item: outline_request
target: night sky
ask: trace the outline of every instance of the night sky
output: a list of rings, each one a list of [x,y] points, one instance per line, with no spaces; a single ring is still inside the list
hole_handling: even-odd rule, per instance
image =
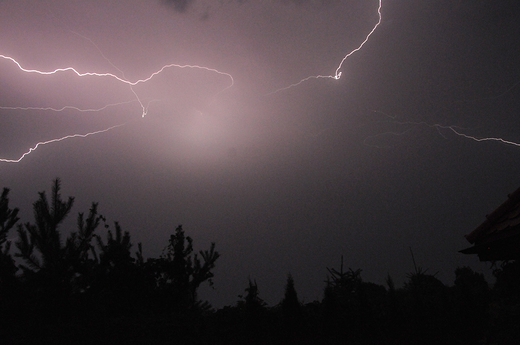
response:
[[[362,278],[382,285],[388,273],[400,286],[414,269],[410,247],[418,264],[451,286],[455,267],[467,265],[489,277],[489,265],[457,252],[471,245],[463,238],[520,186],[520,5],[514,0],[382,1],[382,22],[365,45],[342,64],[342,78],[312,79],[284,91],[272,93],[310,76],[332,75],[345,55],[357,48],[378,21],[378,0],[159,1],[0,0],[0,54],[14,58],[25,68],[46,71],[73,66],[79,72],[111,73],[129,81],[147,78],[166,64],[199,65],[222,73],[200,68],[168,68],[148,82],[132,88],[148,110],[146,117],[130,86],[109,77],[78,77],[72,71],[45,76],[22,71],[10,60],[0,59],[0,160],[17,159],[37,143],[73,134],[85,134],[125,124],[101,134],[42,145],[18,163],[0,162],[0,186],[10,188],[11,206],[20,208],[22,221],[32,221],[32,205],[39,191],[50,191],[51,181],[58,176],[62,181],[62,196],[75,196],[74,213],[62,229],[73,231],[77,212],[87,212],[91,202],[99,202],[99,212],[131,234],[135,249],[142,242],[145,256],[157,257],[179,223],[193,239],[196,249],[207,249],[212,241],[222,255],[215,270],[215,290],[204,288],[200,296],[218,307],[236,303],[250,278],[257,281],[261,297],[272,306],[281,300],[287,273],[292,273],[300,299],[307,303],[322,298],[328,267],[338,268],[343,254],[346,268],[362,269]],[[55,108],[70,106],[101,111],[81,112],[69,107],[61,111],[11,109],[16,107]],[[512,143],[473,139],[500,138]]]

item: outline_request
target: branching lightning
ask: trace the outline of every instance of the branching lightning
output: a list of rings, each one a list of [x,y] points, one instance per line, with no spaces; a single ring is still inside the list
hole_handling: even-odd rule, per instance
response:
[[[378,20],[371,30],[366,36],[359,46],[344,56],[335,71],[334,75],[321,75],[309,76],[295,83],[283,88],[278,89],[268,94],[269,95],[277,93],[296,87],[309,80],[314,79],[332,79],[339,80],[342,75],[341,71],[346,60],[354,54],[362,49],[382,22],[382,15],[381,11],[382,7],[382,0],[379,0],[379,3],[377,11],[378,15]],[[441,129],[449,130],[458,136],[473,140],[478,142],[489,141],[497,141],[506,144],[520,147],[520,143],[515,142],[496,137],[488,137],[480,138],[468,135],[459,131],[457,126],[448,126],[437,124],[429,124],[425,122],[393,122],[404,125],[425,125],[432,128],[435,128],[442,137],[446,138]],[[396,133],[398,132],[386,132],[369,138],[371,138],[383,135],[391,135],[400,136],[410,131],[406,130],[407,131]],[[508,92],[518,85],[520,82],[515,84],[505,92]],[[365,141],[365,144],[367,144],[368,137]]]
[[[142,110],[143,119],[148,113],[148,107],[150,103],[157,100],[150,100],[145,106],[133,87],[139,84],[145,83],[169,68],[192,69],[199,69],[225,76],[230,79],[230,84],[226,87],[218,92],[217,95],[234,86],[234,80],[231,74],[219,71],[219,70],[203,66],[171,64],[165,65],[155,72],[150,75],[146,78],[133,81],[127,80],[124,75],[123,71],[118,68],[104,55],[96,44],[88,38],[74,32],[77,35],[87,40],[94,45],[104,59],[113,67],[121,73],[121,77],[112,73],[80,72],[72,67],[59,68],[52,71],[44,71],[26,68],[13,57],[0,54],[0,58],[13,62],[20,70],[26,73],[33,73],[43,75],[51,75],[64,72],[71,72],[80,77],[86,77],[90,76],[97,77],[105,77],[112,78],[124,84],[128,85],[135,98],[134,100],[123,102],[108,104],[100,108],[82,109],[78,107],[68,105],[60,108],[46,107],[14,107],[0,106],[0,109],[9,110],[23,110],[27,111],[32,110],[61,112],[65,110],[75,110],[81,112],[98,112],[108,108],[136,102],[138,102]],[[83,134],[75,134],[45,141],[39,142],[24,153],[18,159],[12,159],[0,158],[0,162],[13,163],[17,163],[41,146],[73,138],[83,138],[94,135],[104,133],[127,124],[127,122],[116,125],[104,129]]]
[[[379,0],[379,3],[377,11],[378,15],[378,20],[372,29],[366,36],[365,38],[359,46],[345,55],[339,64],[335,71],[334,75],[321,75],[309,76],[303,79],[298,82],[282,88],[275,90],[267,95],[270,95],[287,90],[294,87],[298,86],[307,81],[313,79],[333,79],[338,80],[341,78],[342,74],[341,70],[346,60],[355,53],[361,50],[363,47],[369,40],[372,35],[376,30],[382,21],[382,16],[381,12],[382,4],[382,0]]]
[[[110,108],[137,102],[142,110],[141,117],[146,117],[150,103],[158,100],[144,100],[140,98],[134,87],[148,82],[166,70],[175,68],[182,69],[196,69],[218,74],[229,79],[229,85],[214,94],[213,98],[232,87],[235,82],[231,74],[209,67],[194,65],[167,64],[145,78],[132,81],[125,77],[125,73],[109,60],[92,40],[78,33],[71,31],[71,32],[88,41],[94,46],[102,57],[119,73],[117,74],[107,72],[103,73],[90,71],[81,72],[70,66],[47,71],[29,68],[13,57],[0,54],[1,59],[11,62],[22,72],[47,76],[62,73],[68,73],[80,78],[86,77],[109,78],[129,87],[133,96],[132,100],[116,103],[110,103],[98,108],[80,108],[69,104],[62,107],[30,107],[0,106],[1,110],[42,111],[62,112],[68,110],[73,110],[79,112],[99,112]],[[344,56],[332,75],[312,75],[302,79],[298,82],[271,92],[267,95],[279,93],[298,86],[310,80],[319,79],[331,79],[338,80],[342,77],[344,65],[349,58],[365,46],[382,22],[382,0],[378,0],[377,14],[378,20],[359,45]],[[463,133],[460,127],[422,122],[399,122],[387,114],[377,111],[392,119],[391,122],[400,125],[426,126],[436,130],[442,137],[446,138],[445,133],[449,131],[458,136],[478,142],[494,141],[509,145],[520,147],[520,143],[515,142],[496,137],[476,137]],[[107,132],[126,125],[128,121],[104,129],[82,134],[73,134],[36,143],[17,159],[0,158],[0,162],[11,163],[18,163],[41,146],[74,138],[83,138]],[[410,129],[400,132],[387,132],[372,136],[365,139],[365,145],[376,146],[369,143],[370,139],[385,135],[400,136],[408,133]],[[520,82],[513,85],[506,93],[510,91],[517,86]]]
[[[187,65],[171,64],[165,65],[160,69],[152,74],[148,77],[143,79],[139,79],[133,82],[120,77],[111,73],[106,73],[86,72],[82,73],[77,71],[75,68],[71,67],[59,68],[52,71],[43,71],[32,69],[23,68],[18,61],[11,57],[0,54],[0,58],[9,60],[16,64],[21,71],[28,73],[34,73],[42,75],[50,75],[62,72],[71,71],[79,77],[93,76],[98,77],[108,77],[116,79],[118,81],[131,86],[135,86],[139,84],[148,82],[154,77],[161,73],[165,70],[174,67],[184,69],[188,68],[191,69],[200,69],[212,72],[229,77],[232,83],[225,89],[231,88],[234,83],[234,79],[230,74],[207,67],[195,65]]]

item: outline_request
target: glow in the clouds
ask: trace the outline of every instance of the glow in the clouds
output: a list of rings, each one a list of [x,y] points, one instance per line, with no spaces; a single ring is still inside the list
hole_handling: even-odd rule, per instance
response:
[[[161,73],[165,70],[170,68],[191,69],[200,69],[212,72],[229,77],[231,84],[223,90],[227,90],[234,85],[234,78],[228,73],[222,72],[208,67],[195,65],[186,65],[172,64],[164,65],[163,67],[146,78],[134,81],[130,81],[111,73],[104,73],[88,72],[80,73],[75,68],[71,67],[59,68],[52,71],[42,71],[34,69],[29,69],[25,68],[15,59],[9,56],[1,55],[0,53],[0,58],[12,61],[17,65],[20,70],[27,73],[34,73],[42,75],[50,75],[62,72],[71,71],[79,77],[95,76],[96,77],[108,77],[113,78],[120,82],[128,85],[132,87],[142,83],[145,83]],[[137,98],[143,110],[142,117],[145,117],[147,113],[146,109],[139,99],[139,98],[132,88],[132,91]]]
[[[277,93],[297,86],[309,80],[314,79],[333,79],[338,80],[341,78],[342,74],[341,70],[345,61],[351,56],[355,53],[363,48],[363,47],[369,40],[372,35],[376,30],[381,23],[382,19],[381,9],[382,7],[382,0],[379,0],[379,3],[377,11],[378,15],[378,21],[359,46],[345,55],[339,64],[335,71],[334,75],[321,75],[309,76],[303,79],[296,83],[290,85],[286,87],[278,89],[268,94],[269,95]]]
[[[120,73],[120,76],[112,73],[80,72],[71,66],[57,69],[50,71],[44,71],[25,67],[17,60],[10,56],[0,54],[0,58],[10,61],[22,72],[43,75],[51,75],[59,73],[71,73],[77,77],[88,77],[111,78],[129,87],[134,99],[129,101],[117,103],[108,104],[100,108],[93,109],[83,109],[69,105],[64,106],[60,108],[46,107],[18,107],[0,106],[0,109],[9,110],[22,110],[26,111],[33,110],[61,112],[67,110],[73,110],[81,112],[96,112],[104,110],[110,107],[114,107],[135,102],[138,102],[142,111],[142,118],[147,115],[149,104],[157,100],[148,101],[145,105],[133,87],[147,82],[167,69],[173,68],[186,69],[196,69],[203,70],[221,75],[227,77],[230,81],[229,85],[217,92],[213,97],[215,97],[233,86],[235,82],[231,74],[219,71],[219,70],[203,66],[195,65],[190,65],[168,64],[163,66],[158,70],[145,78],[131,81],[126,78],[124,72],[112,63],[92,40],[75,32],[72,32],[90,42],[98,51],[103,58],[115,69]],[[362,49],[382,22],[382,0],[379,0],[377,9],[378,21],[368,33],[359,46],[344,56],[338,65],[334,73],[330,75],[315,75],[306,77],[298,82],[271,92],[270,95],[298,86],[307,81],[313,79],[330,79],[339,80],[342,75],[342,70],[347,59]],[[74,138],[83,138],[90,136],[107,132],[114,129],[125,125],[127,123],[123,123],[111,127],[83,134],[74,134],[37,143],[17,159],[0,158],[0,162],[17,163],[33,152],[39,147],[44,145]],[[520,147],[519,143],[493,137],[485,138],[479,138],[462,133],[457,127],[453,126],[433,125],[422,122],[400,122],[392,121],[397,124],[420,125],[425,125],[436,129],[442,137],[444,136],[440,129],[445,129],[450,131],[459,136],[479,142],[488,141],[495,141]],[[402,135],[408,131],[401,133],[389,132],[370,137],[368,139],[383,135]]]

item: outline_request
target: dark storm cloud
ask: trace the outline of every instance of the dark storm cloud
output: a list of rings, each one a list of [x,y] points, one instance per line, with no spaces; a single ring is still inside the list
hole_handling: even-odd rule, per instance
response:
[[[62,134],[81,133],[138,117],[126,126],[101,135],[44,146],[18,164],[0,165],[0,187],[11,187],[12,205],[20,208],[23,221],[31,221],[33,200],[57,175],[63,179],[64,195],[76,196],[75,212],[88,209],[91,201],[98,201],[102,212],[132,234],[133,243],[142,242],[147,257],[160,255],[171,230],[182,223],[198,245],[215,241],[222,258],[215,276],[215,290],[208,289],[207,297],[216,307],[235,303],[249,275],[258,279],[263,299],[272,305],[282,298],[284,278],[289,270],[299,283],[298,292],[307,302],[321,297],[327,267],[337,267],[342,254],[348,267],[363,269],[363,280],[383,283],[387,274],[394,276],[398,287],[413,268],[408,247],[412,247],[419,265],[436,272],[449,285],[456,265],[469,265],[479,270],[478,258],[461,255],[458,251],[469,246],[463,236],[479,225],[520,183],[519,148],[491,142],[476,142],[414,122],[424,121],[475,128],[483,134],[519,141],[520,88],[510,88],[520,80],[520,29],[517,24],[514,0],[383,1],[383,23],[364,47],[346,63],[342,80],[313,80],[267,98],[261,95],[315,73],[333,71],[344,54],[361,42],[376,20],[377,0],[246,0],[169,0],[112,2],[55,0],[28,7],[22,1],[0,1],[0,53],[18,55],[28,67],[42,67],[42,56],[49,68],[81,64],[82,70],[113,71],[91,44],[61,28],[66,27],[90,37],[113,63],[137,80],[167,63],[198,63],[234,74],[235,86],[216,95],[229,83],[225,77],[201,71],[171,69],[134,88],[138,94],[153,100],[147,119],[141,119],[141,109],[134,103],[93,114],[0,111],[0,157],[13,156],[38,140],[46,140]],[[69,79],[68,73],[51,80],[22,74],[6,60],[0,68],[0,106],[103,104],[132,99],[127,87],[106,79]],[[211,21],[201,26],[198,18],[207,10]],[[44,21],[41,13],[55,13]],[[494,17],[505,25],[492,25]],[[83,84],[89,92],[77,92]]]
[[[320,6],[329,5],[335,1],[333,0],[278,0],[278,2],[290,4],[301,5],[307,5]]]
[[[167,5],[171,6],[176,11],[180,13],[185,13],[195,0],[163,0],[165,1]]]
[[[289,5],[306,6],[311,6],[318,7],[330,5],[339,1],[337,0],[272,0],[272,3],[280,3]],[[194,0],[161,0],[165,3],[179,13],[187,13],[189,8],[190,8],[197,2]],[[209,18],[213,2],[199,1],[198,3],[202,4],[204,9],[201,18],[205,19]],[[220,6],[224,4],[234,3],[237,4],[244,4],[250,2],[249,0],[231,0],[226,2],[222,1],[219,1],[218,4]]]
[[[509,25],[516,22],[520,15],[520,3],[514,0],[494,1],[487,0],[476,2],[468,0],[461,0],[455,5],[454,12],[459,20],[466,23],[478,23],[482,30],[496,29],[496,25]]]

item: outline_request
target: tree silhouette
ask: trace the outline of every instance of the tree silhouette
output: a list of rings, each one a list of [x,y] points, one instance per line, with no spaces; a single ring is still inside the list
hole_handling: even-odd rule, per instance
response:
[[[330,284],[333,289],[342,291],[344,290],[348,293],[353,292],[362,280],[361,275],[362,270],[360,268],[354,271],[350,267],[348,271],[344,271],[343,266],[343,257],[342,255],[341,260],[340,272],[333,268],[326,268],[330,275],[330,280],[327,281],[327,284]]]
[[[9,198],[8,200],[9,189],[4,188],[0,198],[0,287],[4,285],[7,280],[13,279],[16,272],[16,267],[10,254],[9,254],[11,242],[7,240],[7,235],[11,228],[13,228],[19,219],[18,216],[19,208],[10,209],[9,204]]]
[[[4,188],[2,193],[0,197],[0,244],[5,244],[7,234],[11,228],[15,225],[19,218],[17,217],[19,210],[18,208],[11,209],[9,206],[9,198],[8,200],[9,188]]]
[[[50,203],[45,192],[40,192],[38,200],[33,203],[34,219],[34,224],[28,222],[22,225],[17,225],[18,239],[16,246],[20,252],[15,255],[21,258],[23,262],[20,266],[23,272],[24,279],[29,290],[28,303],[33,303],[43,311],[63,311],[71,296],[84,293],[90,286],[93,263],[88,256],[92,249],[91,242],[95,230],[99,224],[100,216],[97,211],[97,204],[93,202],[86,220],[83,213],[78,213],[78,231],[71,233],[63,244],[59,228],[70,212],[74,202],[74,198],[70,197],[65,201],[61,199],[60,190],[61,185],[59,178],[53,181]]]
[[[12,229],[19,219],[17,215],[19,211],[18,208],[11,209],[9,206],[9,198],[8,200],[9,189],[5,188],[0,196],[0,320],[7,316],[6,311],[10,311],[15,305],[13,297],[16,292],[16,276],[17,269],[13,259],[9,252],[11,243],[7,238],[8,232]]]
[[[36,271],[44,270],[49,272],[54,273],[63,268],[62,265],[64,260],[65,248],[62,247],[61,238],[58,227],[63,221],[69,213],[74,203],[74,198],[70,197],[66,202],[61,200],[60,189],[60,180],[55,178],[52,188],[51,202],[49,203],[45,192],[40,192],[38,200],[33,203],[34,216],[36,225],[28,222],[18,228],[19,241],[15,243],[21,253],[17,254],[23,259],[28,266],[23,265],[19,266],[25,271],[31,270]],[[35,255],[35,249],[38,251],[39,257]]]
[[[101,250],[99,258],[98,257],[94,250],[96,260],[103,266],[115,267],[133,263],[134,260],[131,258],[130,249],[132,245],[130,241],[130,234],[126,231],[123,233],[122,229],[118,222],[115,222],[115,238],[111,230],[108,230],[107,235],[107,243],[105,244],[99,235],[95,235],[99,249]]]
[[[326,284],[323,301],[324,307],[324,311],[327,317],[332,318],[348,318],[352,319],[353,312],[357,312],[358,307],[357,294],[362,281],[361,276],[362,269],[352,270],[350,267],[348,271],[344,271],[343,264],[343,257],[342,255],[340,269],[339,271],[333,268],[326,268],[330,275],[327,279]]]
[[[144,273],[142,265],[138,265],[135,259],[131,257],[130,250],[132,246],[129,232],[124,232],[118,222],[114,222],[115,234],[110,230],[108,230],[106,244],[99,235],[94,235],[99,253],[93,248],[92,252],[96,264],[94,274],[93,292],[96,298],[96,302],[103,308],[111,313],[119,314],[128,312],[142,306],[148,294],[148,290],[153,289],[151,281]],[[140,248],[141,259],[138,261],[142,263],[142,253]]]
[[[426,339],[435,343],[441,343],[445,342],[451,331],[446,327],[454,323],[450,318],[454,313],[450,310],[453,306],[449,299],[449,289],[433,274],[428,274],[419,267],[414,273],[408,275],[408,281],[405,282],[404,289],[407,294],[406,304],[408,309],[408,316],[413,336],[418,340],[422,341]],[[439,329],[445,329],[445,332],[439,332]]]
[[[285,288],[284,298],[281,302],[282,313],[288,318],[292,318],[300,316],[301,312],[301,305],[298,299],[297,294],[294,283],[294,280],[291,274],[288,274],[286,283]]]
[[[259,297],[259,291],[258,286],[255,279],[253,282],[250,278],[247,285],[249,286],[245,289],[246,295],[239,295],[239,297],[243,299],[236,304],[241,309],[243,309],[248,317],[253,319],[258,316],[261,311],[268,304]]]
[[[207,282],[212,286],[213,269],[216,261],[221,255],[215,249],[215,243],[211,243],[210,250],[201,251],[197,254],[193,254],[193,239],[185,234],[180,224],[170,237],[168,245],[159,259],[150,259],[147,263],[152,269],[155,275],[157,288],[165,293],[165,298],[170,299],[170,305],[173,309],[182,311],[197,305],[197,290],[202,283]]]
[[[469,267],[462,267],[455,270],[456,277],[452,290],[454,301],[455,312],[459,337],[463,338],[469,343],[476,343],[484,337],[484,331],[489,321],[489,304],[491,295],[489,287],[483,275],[475,272]]]
[[[284,321],[284,325],[287,329],[291,330],[295,330],[300,328],[303,318],[302,311],[302,307],[298,299],[297,294],[294,283],[294,280],[291,274],[288,274],[285,289],[284,297],[280,303],[282,315]]]
[[[492,332],[495,333],[493,340],[500,344],[515,344],[520,337],[519,317],[520,313],[520,261],[516,260],[512,261],[505,261],[501,263],[500,268],[495,269],[493,273],[496,279],[493,289],[494,297],[493,305],[494,325]]]
[[[516,343],[520,333],[518,329],[520,272],[519,261],[507,262],[494,272],[498,280],[491,290],[483,276],[466,267],[456,269],[454,287],[447,287],[433,275],[416,266],[402,288],[397,288],[391,278],[387,277],[388,288],[361,280],[361,270],[344,269],[342,258],[340,269],[329,268],[323,300],[303,305],[299,302],[293,277],[289,274],[286,281],[284,297],[276,307],[268,308],[260,297],[257,282],[250,279],[243,295],[234,307],[227,306],[215,312],[207,302],[201,303],[197,298],[198,288],[207,281],[212,286],[213,270],[220,255],[213,244],[206,250],[194,252],[192,238],[186,235],[181,225],[176,228],[159,258],[144,259],[141,243],[132,257],[131,235],[116,222],[110,227],[93,202],[88,214],[79,213],[75,230],[64,239],[60,228],[71,211],[74,198],[61,199],[60,181],[55,179],[49,199],[44,191],[33,204],[34,222],[18,224],[18,208],[9,208],[8,189],[4,189],[0,196],[0,332],[3,343],[66,342],[98,343],[102,337],[104,342],[151,343],[213,343],[319,343],[336,344],[495,343],[499,344]],[[15,255],[20,258],[18,268],[10,253],[9,231],[16,227],[18,231]],[[103,223],[107,232],[100,234],[96,232]],[[24,335],[27,328],[39,338]]]

